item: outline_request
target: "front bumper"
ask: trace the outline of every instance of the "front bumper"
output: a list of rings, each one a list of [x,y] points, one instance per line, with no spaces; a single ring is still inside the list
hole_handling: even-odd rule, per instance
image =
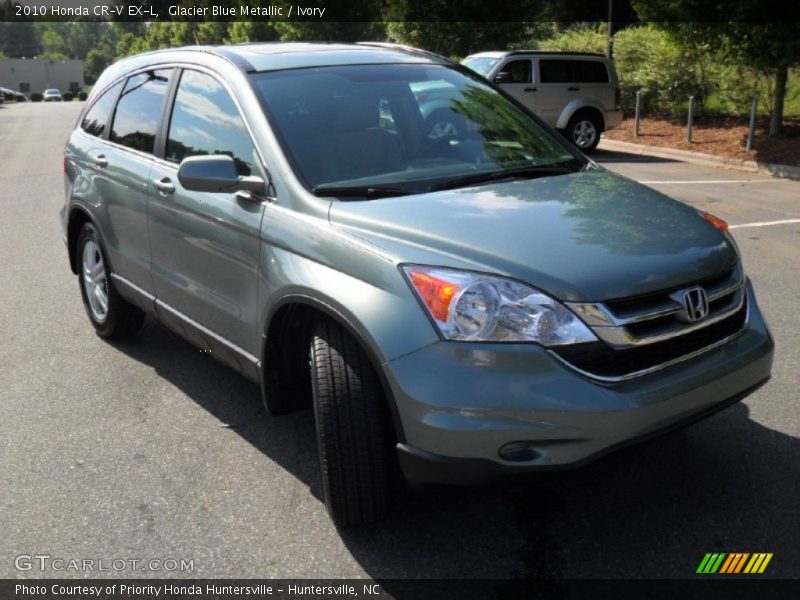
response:
[[[541,347],[532,345],[472,344],[439,342],[387,363],[385,369],[405,438],[398,447],[403,472],[411,483],[474,483],[510,473],[575,467],[618,447],[694,422],[746,396],[770,378],[774,344],[748,283],[749,319],[742,333],[724,345],[688,361],[640,378],[618,383],[602,383],[585,378],[555,360]],[[517,460],[503,459],[499,449],[512,442],[524,442],[530,450]]]

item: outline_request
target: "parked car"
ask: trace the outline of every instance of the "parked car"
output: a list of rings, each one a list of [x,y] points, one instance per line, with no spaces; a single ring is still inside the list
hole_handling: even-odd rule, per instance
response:
[[[618,78],[613,60],[598,54],[519,50],[508,52],[485,52],[468,56],[462,63],[495,83],[551,126],[561,130],[573,144],[585,152],[595,150],[602,132],[617,127],[622,120],[621,97]]]
[[[46,102],[54,101],[58,101],[58,102],[62,101],[61,93],[58,89],[52,88],[50,89],[46,89],[43,95],[43,100]]]
[[[412,49],[369,45],[267,44],[163,50],[126,58],[109,67],[98,80],[65,147],[65,203],[61,211],[68,254],[91,326],[105,339],[134,335],[149,315],[260,385],[266,409],[275,415],[313,407],[325,500],[337,524],[375,521],[387,511],[395,462],[410,483],[474,483],[583,463],[619,446],[694,422],[743,398],[770,378],[774,345],[733,241],[723,221],[598,166],[492,85],[466,68]],[[452,89],[449,109],[464,120],[459,134],[430,138],[420,108],[420,92],[431,83]]]
[[[0,87],[0,96],[8,102],[23,102],[28,100],[27,96],[22,93],[8,88],[4,88]]]

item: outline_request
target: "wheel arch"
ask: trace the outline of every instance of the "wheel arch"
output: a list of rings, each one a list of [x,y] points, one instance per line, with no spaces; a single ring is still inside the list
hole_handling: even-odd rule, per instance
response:
[[[84,224],[90,223],[100,232],[98,225],[92,218],[87,210],[79,205],[73,205],[69,211],[67,221],[67,245],[70,268],[74,274],[78,274],[77,256],[77,239]]]
[[[582,113],[589,113],[598,117],[601,126],[601,131],[606,131],[606,125],[605,112],[602,107],[598,104],[581,99],[575,99],[566,105],[559,116],[556,126],[557,129],[565,129],[573,116]]]
[[[311,399],[307,356],[310,331],[315,319],[328,318],[338,323],[353,337],[365,352],[377,376],[392,419],[393,428],[398,442],[405,440],[404,432],[393,394],[382,365],[381,354],[369,333],[350,312],[330,298],[321,297],[308,290],[288,292],[272,305],[265,323],[262,353],[262,397],[266,410],[271,414],[278,415],[297,411],[309,406]]]

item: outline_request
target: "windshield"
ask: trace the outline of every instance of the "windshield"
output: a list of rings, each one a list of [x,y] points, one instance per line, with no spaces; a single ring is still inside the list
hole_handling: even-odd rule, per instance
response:
[[[462,61],[462,64],[469,68],[483,77],[487,77],[489,73],[498,61],[499,59],[491,57],[468,57]]]
[[[58,94],[60,90],[56,89],[48,89],[44,92],[47,94]]]
[[[272,126],[298,174],[315,194],[372,197],[417,193],[447,187],[447,182],[479,183],[481,172],[495,180],[506,171],[520,174],[548,167],[576,170],[582,166],[565,144],[498,92],[477,78],[453,68],[437,65],[395,64],[387,65],[360,65],[310,68],[263,73],[251,76]]]

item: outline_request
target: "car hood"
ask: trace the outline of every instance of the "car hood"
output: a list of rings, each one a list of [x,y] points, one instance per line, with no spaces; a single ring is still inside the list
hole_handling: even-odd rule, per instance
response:
[[[564,301],[594,301],[645,294],[689,283],[724,271],[739,260],[732,241],[687,205],[604,169],[593,169],[574,174],[490,184],[447,191],[365,201],[339,201],[331,203],[330,223],[383,249],[397,261],[455,267],[499,274],[522,280]]]

